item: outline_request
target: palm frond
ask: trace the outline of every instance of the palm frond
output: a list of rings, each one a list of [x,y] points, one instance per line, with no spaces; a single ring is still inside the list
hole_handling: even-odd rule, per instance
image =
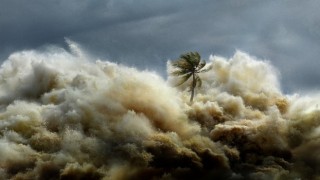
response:
[[[192,62],[190,53],[185,53],[187,54],[183,54],[179,57],[183,60],[184,60],[190,64],[190,66],[194,67],[195,66],[193,60]]]
[[[192,60],[193,61],[195,66],[198,66],[200,62],[201,58],[200,54],[198,52],[194,52],[190,54],[192,55]]]
[[[202,81],[200,77],[198,76],[200,75],[196,75],[196,80],[197,84],[195,84],[199,87],[203,86],[202,85]]]
[[[191,52],[183,54],[180,57],[180,58],[185,60],[189,63],[194,67],[198,66],[199,63],[201,58],[200,54],[197,52]]]
[[[200,71],[206,64],[205,60],[204,62],[203,60],[196,69],[196,71]]]
[[[177,60],[171,63],[172,66],[180,69],[191,69],[189,70],[193,69],[193,65],[188,62],[188,61],[184,59],[181,59]]]
[[[203,69],[197,72],[200,73],[207,72],[212,69],[212,66],[210,66],[205,69]]]
[[[174,86],[179,86],[186,82],[191,76],[193,74],[191,73],[187,74],[186,74],[182,76],[181,77],[180,81]]]
[[[176,70],[175,70],[171,72],[170,71],[170,75],[175,76],[180,76],[184,75],[188,73],[189,73],[193,72],[187,69],[178,69]]]

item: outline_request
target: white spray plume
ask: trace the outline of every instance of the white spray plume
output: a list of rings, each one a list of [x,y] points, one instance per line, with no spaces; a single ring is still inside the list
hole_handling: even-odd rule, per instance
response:
[[[31,51],[15,52],[3,64],[0,69],[0,179],[196,179],[209,179],[213,178],[228,179],[319,179],[320,157],[318,153],[320,146],[320,112],[318,108],[319,96],[309,98],[283,95],[277,78],[278,74],[268,62],[259,60],[239,51],[229,60],[222,57],[211,56],[208,65],[213,69],[200,75],[203,80],[203,87],[197,90],[194,103],[190,104],[186,85],[176,88],[169,84],[176,82],[173,77],[167,82],[152,72],[142,71],[105,61],[92,62],[89,57],[73,42],[67,39],[72,53],[58,48],[47,52]]]

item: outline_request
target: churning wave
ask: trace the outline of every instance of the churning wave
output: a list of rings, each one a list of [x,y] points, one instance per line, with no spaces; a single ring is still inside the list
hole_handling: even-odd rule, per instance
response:
[[[167,81],[153,72],[143,71],[106,61],[94,61],[73,42],[68,41],[71,51],[58,48],[41,51],[30,50],[13,53],[0,67],[0,179],[196,179],[210,179],[214,178],[227,179],[320,179],[320,111],[318,107],[320,96],[312,96],[286,95],[281,92],[277,71],[268,62],[260,60],[238,50],[230,60],[222,57],[211,56],[208,65],[212,69],[200,75],[203,81],[202,87],[196,90],[196,95],[193,103],[188,102],[190,95],[185,86],[172,87],[176,79],[169,77]],[[172,68],[168,62],[168,71]]]

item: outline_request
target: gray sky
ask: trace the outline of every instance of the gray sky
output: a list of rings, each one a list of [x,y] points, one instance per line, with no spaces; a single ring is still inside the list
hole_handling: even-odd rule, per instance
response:
[[[177,58],[180,54],[189,51],[199,51],[205,59],[211,54],[220,55],[231,58],[237,48],[261,59],[268,59],[280,71],[282,88],[284,92],[317,91],[320,87],[319,72],[320,63],[318,59],[320,52],[320,1],[314,0],[225,0],[107,0],[30,0],[26,1],[16,0],[0,0],[0,59],[5,60],[10,53],[25,49],[39,49],[51,44],[65,47],[65,37],[77,42],[85,49],[95,56],[102,59],[108,59],[141,69],[147,68],[156,71],[165,77],[166,60]]]

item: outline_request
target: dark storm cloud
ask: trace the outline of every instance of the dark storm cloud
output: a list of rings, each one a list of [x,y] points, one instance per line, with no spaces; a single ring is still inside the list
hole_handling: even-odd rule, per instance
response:
[[[269,1],[241,0],[214,1],[204,0],[197,1],[187,0],[175,0],[166,2],[158,0],[154,1],[139,0],[135,1],[131,0],[124,1],[108,0],[64,1],[60,0],[50,1],[33,0],[29,1],[7,0],[2,0],[0,8],[0,58],[5,59],[11,52],[23,49],[36,48],[50,44],[57,44],[64,47],[64,37],[69,38],[79,43],[86,49],[96,56],[102,58],[106,58],[129,65],[152,69],[164,75],[166,59],[175,59],[180,54],[187,51],[197,50],[206,58],[211,54],[230,56],[238,49],[245,51],[262,59],[270,60],[275,67],[281,72],[283,89],[288,92],[315,89],[319,87],[319,74],[317,68],[320,64],[317,58],[320,41],[320,17],[318,11],[320,2],[312,0],[304,1],[293,0]]]

